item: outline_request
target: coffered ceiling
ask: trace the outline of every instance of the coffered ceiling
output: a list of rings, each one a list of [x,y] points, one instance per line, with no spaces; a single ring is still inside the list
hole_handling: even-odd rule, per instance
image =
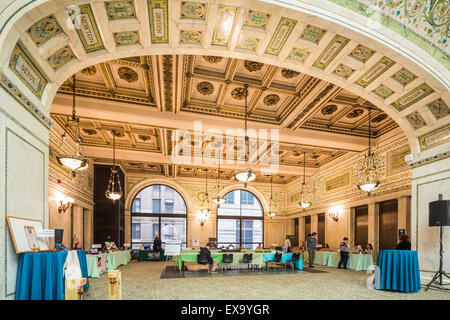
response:
[[[365,150],[368,131],[368,108],[372,108],[371,135],[375,138],[397,127],[396,123],[383,112],[361,97],[328,82],[288,69],[247,60],[212,56],[178,55],[160,55],[118,59],[85,68],[76,74],[77,107],[92,112],[80,115],[80,124],[85,154],[98,162],[107,163],[111,161],[112,153],[113,130],[116,134],[117,159],[124,170],[131,173],[145,173],[175,177],[204,177],[203,167],[209,167],[208,174],[217,178],[217,155],[215,150],[209,151],[210,164],[195,165],[175,163],[170,155],[176,142],[171,139],[175,129],[189,130],[191,138],[192,156],[197,145],[204,153],[213,144],[208,137],[199,142],[192,128],[179,125],[176,121],[164,121],[171,113],[174,119],[208,120],[210,124],[224,125],[224,121],[231,125],[230,129],[243,129],[245,110],[244,84],[249,84],[248,95],[248,108],[249,128],[260,125],[269,128],[279,129],[282,133],[278,142],[269,142],[265,153],[258,152],[258,143],[250,152],[256,168],[261,170],[268,158],[275,155],[279,156],[279,167],[274,183],[287,183],[303,175],[303,157],[306,156],[307,175],[312,175],[323,165],[349,152]],[[59,88],[51,116],[61,129],[66,122],[72,95],[72,77]],[[236,140],[229,144],[224,144],[221,153],[223,159],[230,157],[235,158],[242,148]],[[238,165],[222,164],[222,178],[231,180]],[[129,108],[139,108],[140,112],[151,117],[151,122],[130,116]],[[296,139],[295,132],[307,132],[316,138],[319,142],[308,142],[303,139]],[[270,182],[268,177],[260,174],[258,182]],[[75,139],[75,133],[71,127],[68,133]],[[116,118],[107,114],[115,109]],[[356,139],[353,144],[345,142],[349,139]]]

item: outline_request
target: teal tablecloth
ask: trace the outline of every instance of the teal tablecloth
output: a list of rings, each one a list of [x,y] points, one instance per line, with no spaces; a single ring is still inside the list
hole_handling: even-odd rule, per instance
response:
[[[388,290],[394,290],[406,292],[413,292],[421,290],[421,284],[419,266],[417,251],[401,250],[381,250],[378,255],[377,262],[377,266],[375,274],[375,283],[374,287],[377,289]]]
[[[64,291],[64,276],[63,267],[68,254],[67,250],[60,252],[48,252],[26,253],[21,253],[19,257],[19,261],[16,286],[15,300],[64,300],[65,296]],[[83,277],[88,278],[86,263],[86,256],[85,252],[81,250],[77,250],[77,252]],[[82,288],[86,291],[89,287],[89,282]]]
[[[293,261],[292,260],[292,258],[293,254],[291,253],[282,253],[282,255],[281,262],[285,263]],[[274,261],[275,257],[275,253],[265,253],[263,254],[264,258],[264,263]],[[295,267],[300,270],[303,270],[303,263],[301,258],[300,256]]]

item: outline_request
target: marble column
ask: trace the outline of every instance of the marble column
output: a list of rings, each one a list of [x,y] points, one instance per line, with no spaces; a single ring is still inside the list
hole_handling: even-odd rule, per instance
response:
[[[89,209],[85,209],[84,212],[84,238],[83,247],[85,250],[90,249],[93,243],[93,211]]]
[[[131,247],[131,211],[129,208],[125,208],[124,213],[124,224],[125,222],[124,231],[124,243],[129,244],[130,244]]]
[[[378,241],[379,227],[378,229],[379,219],[378,221],[379,215],[379,206],[377,203],[371,202],[369,203],[368,204],[368,243],[372,244],[375,252],[378,252],[379,246]]]

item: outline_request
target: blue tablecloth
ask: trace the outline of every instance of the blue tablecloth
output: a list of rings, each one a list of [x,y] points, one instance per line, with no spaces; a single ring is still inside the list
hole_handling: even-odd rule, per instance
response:
[[[64,279],[63,268],[68,252],[50,252],[28,253],[20,254],[17,278],[15,300],[64,300]],[[88,278],[88,273],[87,268],[86,255],[83,250],[78,250],[77,252],[83,277]],[[82,289],[86,290],[90,287],[88,281]]]
[[[265,264],[267,262],[274,261],[275,257],[275,253],[264,253],[263,256]],[[282,253],[282,255],[281,262],[285,263],[293,261],[292,260],[292,253]],[[299,259],[296,264],[295,267],[300,270],[303,270],[303,265],[301,257],[299,257]]]
[[[378,255],[377,262],[377,266],[375,274],[375,283],[374,287],[377,289],[392,290],[407,292],[412,292],[419,291],[421,288],[420,275],[417,251],[401,250],[381,250]]]

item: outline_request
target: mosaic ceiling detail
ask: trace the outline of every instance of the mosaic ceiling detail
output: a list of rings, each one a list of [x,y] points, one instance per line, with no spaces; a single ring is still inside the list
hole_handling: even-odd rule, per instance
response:
[[[148,6],[150,23],[151,37],[151,41],[156,44],[163,43],[168,43],[168,0],[148,0]]]
[[[86,52],[89,53],[104,49],[104,45],[95,19],[90,5],[86,3],[85,5],[73,6],[67,8],[67,11],[70,17],[74,27],[81,41]]]
[[[59,25],[54,16],[55,15],[51,15],[45,18],[44,18],[31,26],[27,31],[28,34],[33,41],[38,47],[45,43],[45,42],[53,37],[58,34],[63,33],[62,29]]]

